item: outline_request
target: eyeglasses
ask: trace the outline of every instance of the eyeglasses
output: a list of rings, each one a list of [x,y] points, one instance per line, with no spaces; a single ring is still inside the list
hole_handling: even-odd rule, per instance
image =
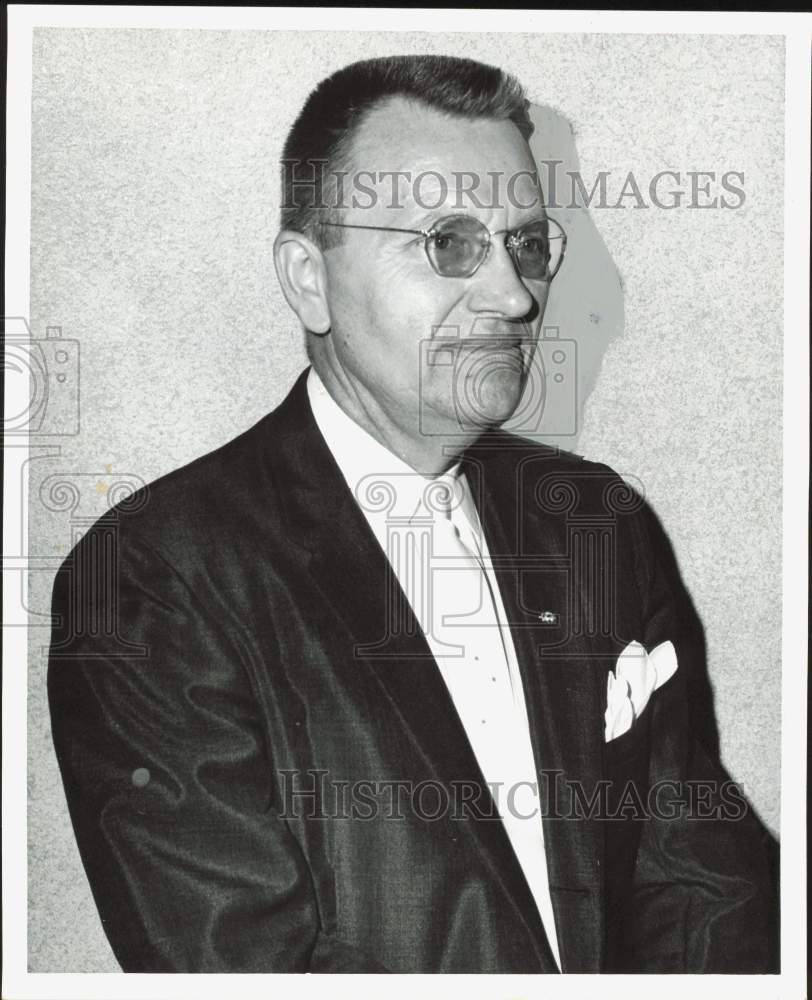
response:
[[[535,220],[517,229],[490,231],[478,220],[468,215],[452,215],[441,219],[427,230],[322,222],[321,225],[330,227],[403,233],[423,236],[426,256],[437,274],[446,277],[472,277],[486,259],[494,236],[504,235],[504,242],[518,273],[527,279],[552,281],[562,263],[567,240],[566,233],[558,223],[549,218]]]

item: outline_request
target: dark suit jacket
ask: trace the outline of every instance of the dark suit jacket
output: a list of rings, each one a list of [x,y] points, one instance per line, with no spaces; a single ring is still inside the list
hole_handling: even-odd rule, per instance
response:
[[[302,376],[281,406],[231,443],[158,481],[112,510],[83,537],[56,577],[49,687],[54,739],[79,848],[107,936],[125,971],[244,971],[547,972],[556,969],[535,905],[425,638],[409,618],[386,560],[313,421]],[[718,788],[725,776],[696,735],[690,698],[700,669],[690,606],[669,565],[656,523],[638,497],[611,470],[503,433],[486,433],[463,457],[499,577],[520,664],[541,787],[548,869],[564,971],[767,971],[770,891],[759,826],[732,793]],[[648,648],[673,640],[680,664],[628,733],[604,744],[607,674],[632,638]],[[711,819],[685,816],[687,778],[718,783],[702,796]],[[429,791],[412,809],[409,788]],[[343,805],[336,803],[341,781],[350,790]],[[663,793],[653,816],[651,786]]]

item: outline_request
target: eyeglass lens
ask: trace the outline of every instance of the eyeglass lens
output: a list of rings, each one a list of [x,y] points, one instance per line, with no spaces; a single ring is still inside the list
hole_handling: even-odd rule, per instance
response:
[[[473,274],[486,256],[491,238],[488,229],[479,221],[469,216],[454,216],[441,220],[435,225],[427,242],[427,252],[432,265],[439,274],[450,277],[467,277]],[[521,276],[532,279],[551,279],[557,271],[563,252],[563,232],[550,232],[550,222],[538,220],[507,236],[507,245]]]

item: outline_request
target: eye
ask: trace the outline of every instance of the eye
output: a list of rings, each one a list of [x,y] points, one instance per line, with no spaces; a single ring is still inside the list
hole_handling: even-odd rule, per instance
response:
[[[530,236],[518,238],[518,249],[528,254],[542,256],[546,255],[549,252],[548,247],[548,242],[545,238],[538,236]]]
[[[430,240],[434,253],[446,259],[470,257],[475,251],[475,244],[469,234],[448,229],[432,234]]]
[[[426,247],[431,263],[439,274],[449,277],[467,277],[473,273],[484,258],[488,248],[490,236],[484,225],[474,218],[466,216],[454,216],[439,221],[428,236]]]

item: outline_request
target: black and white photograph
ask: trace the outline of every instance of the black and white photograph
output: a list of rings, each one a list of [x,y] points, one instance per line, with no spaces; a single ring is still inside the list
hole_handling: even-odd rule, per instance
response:
[[[8,9],[4,359],[3,996],[23,998],[394,995],[490,997],[684,995],[805,996],[810,14],[10,5]]]

